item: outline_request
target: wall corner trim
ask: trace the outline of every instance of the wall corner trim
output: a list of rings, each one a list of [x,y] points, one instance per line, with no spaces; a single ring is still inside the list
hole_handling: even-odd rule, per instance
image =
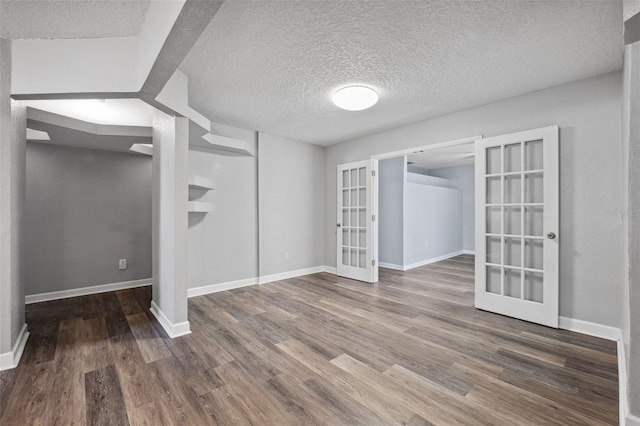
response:
[[[27,330],[27,324],[24,324],[13,347],[11,351],[6,353],[0,354],[0,371],[14,368],[18,366],[29,336],[29,332]]]
[[[58,291],[29,295],[25,296],[25,304],[29,304],[48,301],[68,298],[88,295],[133,288],[151,285],[153,280],[150,278],[146,278],[137,280],[100,285],[99,285],[67,290]]]
[[[174,338],[186,335],[191,334],[190,325],[189,321],[179,322],[181,323],[172,324],[168,318],[152,300],[150,310],[162,326],[167,333],[169,337]]]

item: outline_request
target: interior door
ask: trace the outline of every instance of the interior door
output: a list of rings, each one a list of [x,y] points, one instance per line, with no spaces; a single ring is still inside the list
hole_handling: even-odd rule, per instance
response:
[[[337,275],[362,281],[371,282],[377,281],[377,269],[373,239],[373,231],[375,218],[373,214],[373,194],[375,175],[375,164],[370,160],[338,165],[337,172]]]
[[[484,139],[476,143],[476,254],[475,267],[476,273],[475,304],[477,308],[557,328],[558,324],[559,274],[559,205],[558,126],[553,126]]]

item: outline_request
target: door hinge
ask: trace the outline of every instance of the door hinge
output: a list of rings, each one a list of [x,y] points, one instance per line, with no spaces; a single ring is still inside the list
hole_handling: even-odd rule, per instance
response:
[[[375,177],[376,175],[376,174],[375,170],[371,170],[372,177]]]
[[[372,260],[372,266],[375,266],[376,262],[375,260],[376,259]]]
[[[372,215],[372,221],[375,222],[376,218],[376,216],[374,215]]]

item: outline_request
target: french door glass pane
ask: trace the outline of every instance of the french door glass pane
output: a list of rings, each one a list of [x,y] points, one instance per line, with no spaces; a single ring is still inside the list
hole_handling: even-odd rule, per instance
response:
[[[528,268],[542,270],[543,268],[543,240],[537,239],[525,239],[525,267]]]
[[[486,210],[487,229],[487,233],[494,234],[499,234],[502,232],[501,227],[501,207],[487,207]]]
[[[361,186],[366,186],[366,168],[363,167],[359,169],[359,181],[358,185]]]
[[[517,298],[521,298],[521,270],[517,269],[518,270],[505,268],[504,287],[504,295]]]
[[[504,202],[509,204],[512,203],[521,203],[521,178],[520,174],[517,175],[509,175],[505,176],[504,187]]]
[[[515,144],[509,144],[504,147],[504,172],[519,172],[521,169],[521,143]]]
[[[531,174],[525,174],[525,203],[543,203],[543,173],[533,173]]]
[[[486,263],[498,264],[502,264],[501,245],[501,237],[486,237]]]
[[[544,298],[543,289],[543,273],[525,271],[524,290],[524,299],[530,301],[541,303],[543,303]]]
[[[504,238],[505,245],[504,250],[504,265],[514,266],[518,267],[521,266],[521,238]]]
[[[505,227],[504,232],[508,235],[521,235],[521,207],[505,207],[505,217],[504,215]]]
[[[501,147],[494,147],[486,149],[486,173],[491,174],[502,173],[501,166]]]
[[[502,202],[501,195],[501,177],[490,177],[486,179],[487,186],[486,187],[486,198],[487,196],[486,204],[498,204]]]
[[[543,170],[543,140],[537,140],[535,141],[531,141],[525,142],[525,170]]]
[[[349,249],[344,247],[343,246],[342,253],[342,264],[346,266],[349,266]]]
[[[347,209],[343,209],[342,214],[342,226],[348,227],[350,222],[349,219],[349,210]]]
[[[525,209],[525,230],[524,234],[528,236],[543,236],[543,206],[526,206]]]
[[[343,183],[342,187],[345,188],[349,188],[349,172],[348,170],[344,170],[342,173],[342,179]]]
[[[487,266],[486,271],[486,291],[490,293],[501,294],[501,268],[499,267]]]

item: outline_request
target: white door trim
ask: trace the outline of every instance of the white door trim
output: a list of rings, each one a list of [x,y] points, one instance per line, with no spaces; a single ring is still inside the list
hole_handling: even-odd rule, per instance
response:
[[[374,179],[372,191],[372,213],[377,219],[379,216],[379,204],[378,206],[379,195],[378,162],[380,160],[398,157],[422,152],[478,142],[483,139],[482,135],[463,138],[411,148],[373,155],[369,158],[372,160],[372,170],[375,170],[376,178]],[[372,243],[375,259],[378,259],[379,238],[378,219],[373,225],[372,233],[373,241]],[[378,282],[379,262],[373,266],[374,272],[375,282]]]

